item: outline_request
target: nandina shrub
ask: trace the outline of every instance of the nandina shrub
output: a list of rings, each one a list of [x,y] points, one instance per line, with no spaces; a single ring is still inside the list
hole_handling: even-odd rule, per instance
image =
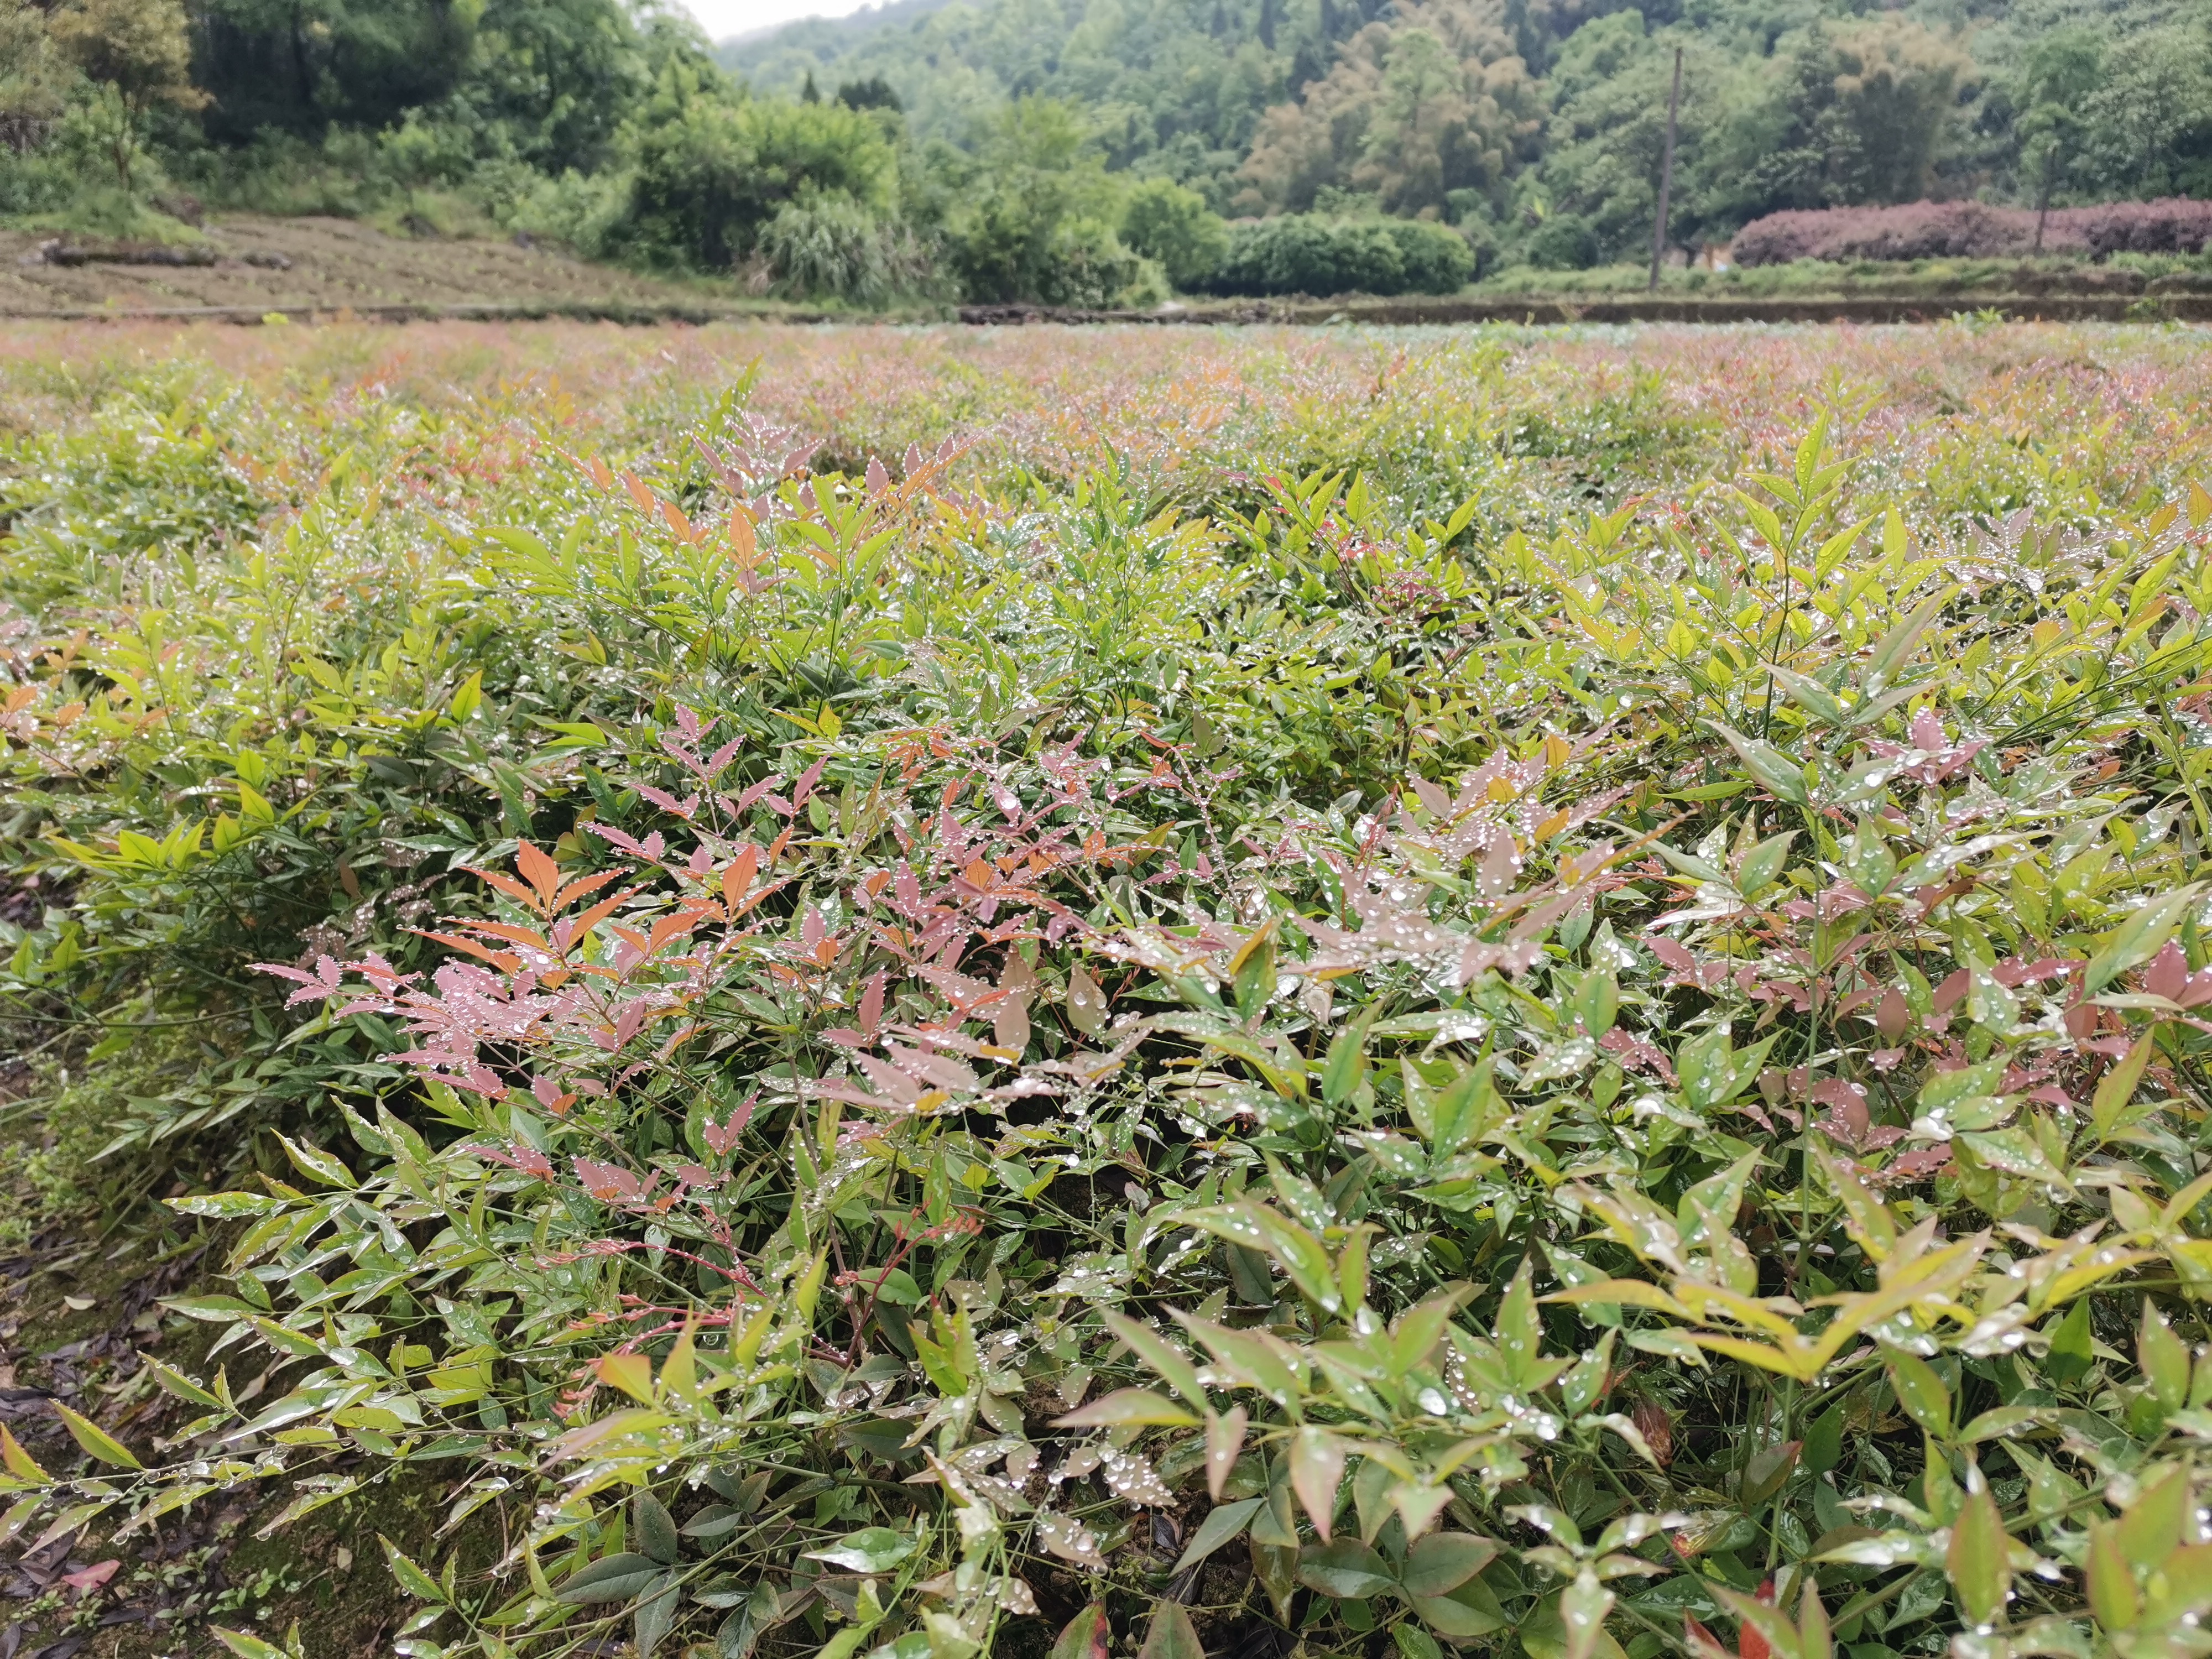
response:
[[[1784,211],[1754,220],[1738,233],[1732,245],[1733,258],[1743,265],[1782,264],[1801,259],[1901,261],[1948,258],[1984,258],[2027,254],[2035,247],[2036,212],[1973,202],[1923,202],[1903,205]],[[2212,204],[2182,198],[2051,210],[2046,219],[2042,245],[2045,253],[2103,257],[2117,252],[2199,253],[2212,234]]]
[[[1724,1649],[1708,1621],[1736,1621],[1739,1649],[1821,1653],[1836,1639],[2172,1650],[2206,1608],[2195,1458],[2212,1364],[2191,1352],[2211,1279],[2193,1170],[2208,966],[2186,769],[2212,653],[2198,508],[1944,548],[1917,544],[1897,514],[1838,521],[1850,470],[1814,432],[1792,465],[1686,519],[1618,516],[1452,558],[1465,516],[1393,550],[1328,480],[1278,486],[1220,566],[1206,538],[1119,518],[1111,480],[1088,481],[1083,514],[1121,530],[1056,578],[1069,614],[1147,572],[1163,618],[1177,564],[1273,594],[1278,629],[1375,615],[1376,691],[1426,765],[1334,800],[1249,787],[1260,708],[1196,682],[1087,708],[1048,681],[1007,696],[1008,660],[940,650],[923,672],[942,712],[920,723],[857,700],[762,731],[743,686],[708,675],[596,739],[603,779],[573,834],[474,867],[484,896],[430,932],[452,956],[426,974],[368,957],[275,968],[313,1028],[379,1019],[410,1081],[344,1101],[350,1146],[284,1143],[296,1178],[174,1202],[233,1224],[236,1295],[176,1304],[280,1366],[271,1401],[152,1368],[204,1413],[155,1470],[88,1419],[69,1419],[100,1479],[8,1460],[23,1504],[132,1515],[285,1477],[296,1515],[427,1456],[470,1472],[451,1524],[498,1509],[516,1541],[490,1573],[466,1578],[386,1546],[417,1655],[546,1653],[626,1635],[643,1654],[695,1633],[721,1653],[971,1654],[1047,1638],[1095,1653],[1133,1603],[1156,1656],[1243,1641],[1273,1622],[1346,1645],[1386,1625],[1407,1655],[1516,1635],[1533,1656]],[[793,583],[839,584],[841,611],[887,577],[869,500],[975,522],[920,459],[843,507],[795,483],[702,522],[629,482],[643,521],[728,562],[739,607]],[[1388,663],[1448,637],[1516,699],[1457,760],[1437,744],[1448,712]],[[504,577],[582,604],[577,574],[520,538]]]
[[[430,1474],[451,1497],[441,1526],[362,1554],[405,1597],[408,1655],[639,1651],[871,1655],[1203,1650],[1588,1653],[2188,1651],[2203,1609],[2203,1072],[2207,580],[2186,348],[2139,336],[1953,328],[1914,337],[1670,336],[1666,345],[1316,336],[1210,343],[1201,393],[1143,377],[1148,336],[765,343],[788,409],[914,395],[879,366],[941,353],[946,383],[1024,411],[994,465],[1051,458],[1014,490],[955,445],[815,477],[803,440],[672,420],[661,448],[592,465],[589,416],[558,404],[544,465],[517,460],[518,404],[358,434],[357,475],[235,561],[143,548],[161,597],[84,647],[8,626],[9,758],[82,849],[61,915],[96,923],[106,984],[143,948],[233,952],[233,901],[349,852],[438,858],[387,936],[260,953],[289,1014],[183,1025],[260,1068],[336,1043],[319,1117],[248,1115],[270,1158],[180,1199],[234,1276],[175,1305],[216,1338],[206,1365],[147,1366],[1,1442],[17,1536],[56,1542],[258,1498],[256,1529]],[[1402,453],[1468,446],[1487,400],[1557,415],[1557,430],[1454,513]],[[1689,396],[1717,421],[1696,477],[1753,455],[1734,489],[1670,484],[1620,429]],[[1776,411],[1834,392],[1836,362],[1892,375],[1895,407],[1852,398],[1848,451],[1775,448]],[[1262,464],[1304,444],[1376,458],[1358,480]],[[387,638],[312,586],[331,569],[394,612]]]

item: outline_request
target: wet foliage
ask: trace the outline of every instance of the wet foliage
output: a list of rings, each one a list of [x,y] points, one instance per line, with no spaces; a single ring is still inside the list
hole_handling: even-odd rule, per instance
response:
[[[2212,1438],[2204,865],[2212,629],[2191,360],[2153,334],[1948,328],[1899,337],[1190,337],[1038,334],[980,345],[823,335],[744,361],[681,340],[661,367],[582,343],[564,386],[447,363],[447,378],[179,361],[16,387],[64,412],[16,441],[8,489],[9,1015],[67,1062],[154,1080],[108,1103],[84,1180],[217,1245],[225,1280],[165,1305],[211,1328],[205,1362],[130,1370],[176,1402],[158,1436],[61,1404],[35,1452],[5,1435],[6,1533],[33,1552],[246,1502],[264,1530],[429,1469],[456,1495],[428,1547],[384,1541],[405,1654],[1265,1655],[1996,1656],[2199,1653],[2212,1577],[2197,1449]],[[273,1629],[222,1635],[248,1659],[314,1647]]]

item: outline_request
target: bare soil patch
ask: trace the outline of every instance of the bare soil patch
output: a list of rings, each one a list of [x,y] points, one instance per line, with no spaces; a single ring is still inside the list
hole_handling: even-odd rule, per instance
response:
[[[728,284],[663,280],[575,258],[550,247],[507,240],[393,236],[360,222],[324,217],[284,218],[242,216],[212,222],[207,230],[207,262],[82,257],[89,245],[65,240],[58,263],[42,252],[51,234],[0,231],[0,315],[23,316],[226,308],[250,314],[410,307],[430,311],[472,307],[662,314],[758,312]]]

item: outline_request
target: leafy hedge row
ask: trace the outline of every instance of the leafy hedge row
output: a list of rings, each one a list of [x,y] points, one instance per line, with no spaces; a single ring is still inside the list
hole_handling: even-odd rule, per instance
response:
[[[1923,202],[1901,205],[1784,211],[1754,220],[1738,232],[1730,247],[1735,259],[1744,265],[1779,264],[1808,258],[1836,261],[2001,257],[2027,254],[2035,248],[2039,215],[2030,209],[1997,207],[1974,201]],[[2046,253],[2104,257],[2115,252],[2198,253],[2212,236],[2212,203],[2180,198],[2144,202],[2126,201],[2052,210],[2043,218],[2041,249]]]
[[[1344,221],[1316,215],[1289,215],[1231,226],[1226,254],[1201,285],[1207,291],[1223,295],[1450,294],[1464,286],[1474,275],[1474,257],[1465,238],[1443,225],[1411,220]]]

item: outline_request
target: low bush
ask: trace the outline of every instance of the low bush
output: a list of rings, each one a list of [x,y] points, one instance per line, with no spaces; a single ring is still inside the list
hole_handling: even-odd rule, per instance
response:
[[[1541,270],[1577,270],[1589,269],[1599,264],[1600,248],[1595,230],[1585,218],[1571,213],[1556,213],[1547,216],[1529,234],[1524,245],[1528,264]]]
[[[841,198],[872,211],[886,213],[896,204],[895,152],[877,115],[833,103],[802,104],[729,97],[709,82],[672,70],[631,131],[628,215],[611,236],[613,251],[632,259],[721,274],[750,254],[763,228],[788,204],[818,197]]]
[[[1100,218],[1079,212],[1048,214],[1033,211],[1031,204],[1010,192],[994,194],[961,217],[947,237],[945,256],[964,299],[982,303],[1034,302],[1083,310],[1154,305],[1165,297],[1167,284],[1156,266],[1125,245],[1110,225]]]
[[[930,262],[912,232],[902,225],[885,222],[863,205],[847,198],[817,196],[787,204],[759,230],[754,251],[779,292],[798,298],[834,298],[865,306],[878,305],[926,286],[931,275]]]
[[[1133,186],[1122,207],[1121,237],[1132,250],[1158,263],[1170,282],[1179,290],[1197,291],[1219,266],[1229,246],[1224,225],[1200,194],[1165,179],[1148,179]]]
[[[2034,247],[2037,215],[2033,210],[1997,207],[1977,202],[1923,202],[1893,207],[1861,207],[1780,212],[1752,222],[1736,234],[1731,248],[1736,263],[1751,266],[1814,259],[1838,262],[2027,255]],[[2044,228],[2043,252],[2101,258],[2117,252],[2198,254],[2212,234],[2212,202],[2169,198],[2051,210]]]
[[[1227,295],[1453,293],[1474,276],[1474,258],[1464,238],[1441,224],[1405,220],[1338,220],[1314,215],[1289,215],[1231,226],[1226,253],[1204,286],[1210,292]]]

